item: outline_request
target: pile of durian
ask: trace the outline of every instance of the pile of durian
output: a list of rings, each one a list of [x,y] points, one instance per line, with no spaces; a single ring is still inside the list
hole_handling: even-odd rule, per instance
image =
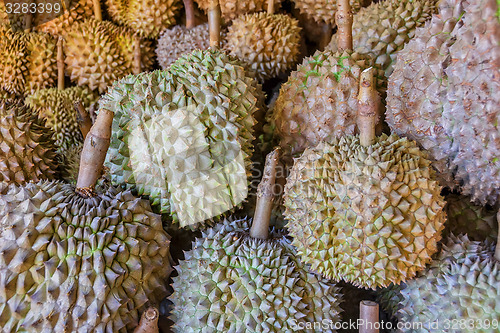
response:
[[[136,333],[273,332],[373,332],[367,327],[379,323],[379,332],[426,333],[451,332],[500,332],[500,4],[494,0],[169,0],[73,0],[54,2],[20,0],[19,7],[31,10],[15,12],[16,2],[0,2],[0,332],[132,332]]]

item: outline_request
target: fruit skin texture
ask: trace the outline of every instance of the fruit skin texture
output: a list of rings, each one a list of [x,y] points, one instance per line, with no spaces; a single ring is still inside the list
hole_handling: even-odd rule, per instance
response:
[[[148,0],[144,1],[136,0],[125,1],[121,0],[106,0],[110,15],[114,21],[131,29],[142,37],[147,38],[157,39],[161,31],[175,24],[175,19],[181,8],[181,0]]]
[[[249,14],[239,17],[233,21],[228,31],[226,49],[230,54],[249,64],[250,68],[257,73],[257,78],[261,81],[270,78],[275,77],[289,69],[296,63],[298,56],[300,52],[299,47],[301,37],[300,34],[301,29],[298,25],[298,21],[287,15],[277,14],[270,15],[264,12],[253,14]]]
[[[179,59],[167,70],[127,77],[117,82],[100,101],[100,109],[114,110],[113,132],[106,165],[110,168],[113,183],[125,185],[136,190],[139,195],[148,195],[155,209],[163,213],[168,213],[183,226],[193,225],[226,212],[242,201],[246,195],[253,137],[254,115],[263,105],[263,94],[260,86],[254,78],[248,75],[238,61],[216,50],[194,52]]]
[[[280,140],[280,145],[286,154],[295,155],[301,153],[308,147],[314,147],[322,141],[328,141],[336,137],[344,135],[353,135],[357,133],[357,114],[358,104],[357,97],[359,89],[359,76],[361,72],[372,64],[370,57],[346,51],[334,53],[328,52],[323,53],[317,52],[312,56],[304,59],[303,63],[291,74],[287,82],[282,85],[278,98],[272,111],[272,121],[275,125],[275,131]]]
[[[169,298],[175,305],[172,314],[174,332],[294,332],[293,327],[301,324],[331,320],[334,324],[339,321],[340,301],[339,288],[328,281],[306,271],[298,258],[294,249],[284,235],[276,231],[271,232],[269,240],[261,240],[250,237],[248,233],[251,220],[246,219],[227,221],[203,232],[202,238],[196,239],[193,243],[193,249],[185,253],[185,260],[180,262],[176,269],[180,275],[173,278],[174,293]],[[332,330],[323,330],[323,332],[332,332]]]
[[[335,14],[337,10],[337,1],[331,0],[292,0],[294,3],[296,8],[298,8],[301,14],[304,14],[308,17],[319,23],[321,22],[325,22],[332,25],[335,25]],[[371,0],[351,0],[350,3],[353,12],[357,12],[361,7],[365,7],[371,3]]]
[[[267,8],[267,0],[248,0],[244,1],[238,0],[221,0],[219,1],[221,8],[221,16],[227,23],[233,20],[239,16],[245,14],[263,11]],[[200,9],[206,12],[208,12],[210,5],[211,0],[195,0]],[[275,7],[279,6],[278,5],[277,0],[275,3]]]
[[[55,85],[57,77],[56,54],[56,42],[54,38],[47,34],[34,32],[29,33],[19,32],[15,32],[5,26],[0,26],[0,33],[2,41],[0,43],[0,89],[8,93],[15,95],[22,95],[39,89],[48,88]]]
[[[383,69],[387,77],[392,73],[394,63],[396,59],[396,55],[414,35],[416,28],[422,26],[431,18],[432,14],[437,12],[436,0],[386,0],[371,5],[360,10],[354,17],[354,21],[352,29],[353,39],[353,45],[356,51],[362,54],[369,54],[375,59],[375,63]],[[333,35],[331,41],[326,50],[334,52],[338,51],[337,42],[337,36]]]
[[[425,152],[419,150],[415,143],[394,135],[388,137],[384,134],[377,138],[375,144],[368,147],[360,146],[358,136],[346,136],[328,143],[322,143],[315,148],[306,150],[300,158],[296,160],[286,184],[284,197],[285,215],[289,222],[288,229],[301,259],[311,266],[311,270],[336,281],[343,280],[361,287],[374,288],[402,282],[415,276],[416,272],[424,269],[437,249],[446,217],[444,200],[440,195],[441,188],[433,178],[433,172]]]
[[[0,182],[14,183],[20,185],[30,180],[37,181],[44,179],[53,179],[57,176],[56,147],[52,138],[54,133],[50,129],[45,126],[44,122],[35,115],[25,106],[18,102],[12,105],[0,104]]]
[[[496,241],[498,233],[498,224],[496,216],[499,207],[489,207],[476,205],[470,201],[470,197],[467,197],[455,194],[450,194],[446,196],[446,208],[448,219],[443,236],[452,233],[456,235],[462,234],[466,234],[470,240],[477,241],[482,241],[487,239],[491,241]]]
[[[500,149],[499,131],[500,115],[500,96],[492,92],[500,90],[500,45],[500,27],[496,16],[497,2],[487,0],[475,2],[448,0],[440,3],[440,14],[434,16],[428,24],[417,30],[415,36],[398,55],[398,59],[393,73],[389,79],[386,116],[388,124],[397,133],[417,141],[419,145],[430,152],[434,167],[438,170],[442,184],[471,197],[473,201],[483,204],[496,204],[500,195],[500,161],[497,156]]]
[[[77,99],[81,100],[83,105],[87,108],[98,99],[98,95],[94,93],[85,87],[69,87],[71,88],[61,89],[54,88],[39,90],[26,98],[26,104],[32,108],[41,118],[46,120],[46,126],[51,128],[55,133],[56,145],[59,147],[60,151],[64,151],[70,147],[81,143],[83,139],[77,120],[77,113],[73,104]]]
[[[158,41],[158,45],[156,51],[157,58],[161,68],[166,69],[181,56],[185,54],[188,54],[198,49],[201,50],[206,50],[209,46],[209,34],[208,23],[201,24],[191,29],[187,29],[185,26],[177,25],[170,29],[167,29],[162,32]]]
[[[397,311],[395,317],[401,322],[420,322],[424,323],[424,328],[410,330],[415,333],[452,332],[445,329],[444,323],[463,320],[467,322],[472,321],[476,324],[473,329],[461,329],[460,332],[468,332],[489,333],[496,330],[492,327],[487,328],[483,325],[487,321],[500,320],[500,313],[497,303],[500,296],[498,289],[500,282],[500,263],[493,258],[495,245],[488,242],[479,242],[471,241],[465,236],[456,237],[451,235],[444,244],[443,248],[426,270],[413,279],[400,286],[401,292],[398,297],[401,302],[395,307]],[[439,320],[439,330],[431,329],[426,324]],[[479,322],[483,324],[481,328]]]
[[[6,194],[0,200],[9,204],[0,206],[1,226],[6,226],[0,236],[0,327],[9,332],[36,331],[41,332],[125,332],[137,326],[140,314],[150,301],[153,305],[166,295],[165,281],[170,272],[169,259],[169,236],[163,231],[160,216],[153,213],[147,201],[136,198],[129,192],[112,188],[96,197],[85,199],[76,194],[73,186],[59,182],[27,183],[25,187],[11,186]],[[15,315],[8,304],[16,304]]]
[[[93,5],[93,0],[66,0],[65,3],[66,9],[62,15],[53,11],[50,13],[46,12],[42,13],[39,12],[34,15],[34,26],[37,30],[46,32],[56,36],[63,34],[65,30],[70,29],[71,26],[77,22],[94,16]],[[46,2],[42,0],[36,0],[37,6],[41,6],[41,4],[46,4]],[[61,13],[63,9],[61,5]]]

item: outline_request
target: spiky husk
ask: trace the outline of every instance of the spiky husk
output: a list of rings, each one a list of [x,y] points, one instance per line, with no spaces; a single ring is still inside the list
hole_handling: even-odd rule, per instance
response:
[[[192,52],[196,50],[206,50],[209,46],[209,31],[208,24],[206,23],[197,26],[191,29],[187,29],[185,26],[177,25],[170,29],[166,29],[161,33],[156,50],[157,59],[161,68],[166,69],[181,56]]]
[[[29,33],[19,32],[15,32],[5,26],[0,29],[2,42],[0,44],[0,88],[11,94],[20,95],[34,91],[38,89],[53,87],[57,78],[56,53],[56,42],[54,38],[47,34],[34,32]]]
[[[334,26],[335,22],[335,14],[337,10],[337,0],[292,0],[298,10],[299,9],[300,13],[303,14],[317,22],[325,22]],[[371,0],[351,0],[350,3],[352,11],[355,12],[359,11],[363,7],[368,6],[371,2]]]
[[[77,112],[74,107],[74,103],[77,99],[81,100],[84,107],[89,108],[91,104],[97,100],[98,95],[94,93],[85,87],[71,87],[62,90],[55,88],[39,90],[33,94],[26,97],[26,104],[30,106],[34,111],[38,113],[39,117],[46,120],[46,126],[52,129],[55,134],[55,143],[60,151],[64,151],[70,147],[83,142],[83,137],[77,120],[78,116]]]
[[[113,36],[116,41],[122,55],[123,55],[125,72],[128,74],[132,74],[133,70],[134,48],[134,34],[132,30],[125,27],[114,26],[113,32]],[[152,40],[142,38],[140,41],[141,63],[141,71],[149,71],[153,68],[154,62],[154,49]]]
[[[296,63],[298,56],[300,52],[299,47],[301,37],[300,34],[301,29],[298,25],[298,21],[287,15],[279,14],[275,14],[271,15],[264,12],[253,14],[248,14],[234,20],[228,30],[226,49],[230,54],[247,63],[250,69],[257,73],[257,77],[260,81],[277,76],[289,69]]]
[[[10,227],[4,229],[0,238],[0,325],[5,331],[72,332],[125,332],[137,326],[141,312],[150,304],[158,303],[166,294],[165,281],[170,272],[169,237],[163,230],[160,216],[153,213],[147,201],[135,197],[128,191],[123,191],[113,188],[94,197],[86,199],[75,193],[73,186],[59,182],[39,182],[20,187],[12,186],[7,196],[12,205],[10,209],[0,212],[0,216],[4,217],[1,223],[7,223]]]
[[[64,3],[66,7],[62,15],[53,10],[49,13],[48,10],[43,12],[36,13],[34,21],[34,25],[37,30],[46,32],[55,35],[59,35],[63,34],[65,30],[69,29],[77,22],[93,17],[93,0],[65,0]],[[49,2],[53,5],[58,4],[62,5],[62,2],[41,0],[35,0],[36,3],[39,9],[43,4],[44,8]],[[61,5],[61,12],[63,11],[63,7]]]
[[[144,1],[136,0],[125,1],[121,0],[106,0],[110,15],[114,21],[129,28],[140,35],[141,37],[157,39],[161,31],[175,24],[175,19],[181,7],[181,0],[148,0]]]
[[[371,55],[377,64],[384,70],[387,77],[392,73],[394,63],[396,59],[396,52],[400,51],[409,40],[414,36],[416,28],[424,25],[437,10],[437,0],[387,0],[375,3],[366,8],[362,8],[354,17],[354,21],[352,29],[354,49],[359,53]],[[326,50],[334,52],[338,51],[337,42],[337,35],[333,35],[332,39]]]
[[[269,240],[261,240],[250,237],[248,233],[251,220],[244,219],[235,221],[228,221],[204,232],[202,236],[193,242],[193,249],[185,253],[185,259],[176,268],[180,275],[173,279],[174,294],[169,297],[175,304],[172,315],[175,324],[174,331],[186,333],[191,332],[293,332],[298,325],[323,321],[335,323],[339,321],[340,301],[339,287],[306,271],[287,238],[278,232],[271,232]],[[321,332],[334,332],[331,328]]]
[[[495,330],[491,322],[500,320],[500,311],[497,304],[500,294],[498,287],[500,283],[500,263],[493,258],[494,250],[494,245],[486,242],[472,242],[465,236],[457,237],[451,236],[447,241],[442,250],[429,267],[416,278],[407,282],[401,289],[401,301],[398,306],[396,317],[400,322],[419,322],[424,324],[424,328],[416,328],[411,332],[420,333],[441,332],[448,331],[446,323],[459,322],[472,323],[482,323],[470,326],[461,327],[460,332],[468,332],[489,333]],[[437,330],[428,325],[439,321],[439,326]],[[486,326],[487,321],[491,324]]]
[[[53,139],[53,132],[48,128],[44,126],[44,122],[35,115],[26,107],[20,103],[9,105],[1,103],[0,108],[0,182],[14,183],[20,185],[25,183],[31,180],[36,181],[46,179],[55,179],[57,169],[56,156],[56,148]]]
[[[498,230],[498,224],[496,216],[498,209],[476,205],[470,201],[470,197],[467,197],[455,194],[446,195],[446,200],[447,204],[446,208],[448,219],[446,226],[444,236],[452,233],[456,235],[463,234],[467,234],[469,239],[475,241],[482,241],[487,239],[494,242],[497,238]]]
[[[500,196],[500,161],[498,157],[500,143],[498,139],[500,116],[500,95],[493,92],[500,90],[500,76],[498,64],[500,60],[500,25],[495,15],[498,4],[493,0],[485,0],[474,3],[463,0],[447,0],[440,4],[439,15],[435,15],[424,28],[417,29],[415,36],[400,53],[393,73],[389,79],[387,121],[394,131],[415,140],[424,148],[430,151],[431,157],[435,160],[434,167],[439,171],[443,184],[459,190],[465,195],[470,195],[474,201],[484,204],[495,204]]]
[[[105,92],[108,87],[116,80],[127,74],[124,57],[117,42],[112,33],[116,27],[111,22],[103,21],[98,21],[92,18],[72,25],[70,30],[64,32],[65,41],[64,46],[66,73],[71,79],[79,85],[85,85],[94,90],[98,89],[100,93]]]
[[[210,218],[218,216],[241,202],[246,197],[247,187],[246,175],[249,171],[255,120],[253,115],[263,104],[263,94],[256,80],[248,76],[239,62],[216,50],[194,52],[179,59],[167,70],[127,77],[117,82],[100,101],[100,108],[114,111],[113,132],[107,163],[111,171],[113,183],[124,184],[136,190],[139,195],[147,195],[161,213],[171,213],[183,226],[196,224]],[[241,177],[246,178],[242,184]]]
[[[276,127],[274,132],[280,137],[280,144],[285,153],[293,155],[303,152],[305,148],[315,146],[322,141],[328,141],[335,137],[346,135],[352,135],[357,133],[357,116],[358,104],[357,97],[359,89],[359,76],[361,72],[372,65],[371,58],[359,54],[345,51],[341,53],[317,52],[312,56],[304,59],[303,63],[293,72],[286,83],[282,85],[279,96],[272,111],[273,121]]]
[[[267,8],[267,0],[248,0],[244,1],[238,0],[220,0],[221,16],[226,23],[228,23],[235,19],[239,16],[246,14],[263,11]],[[193,0],[198,4],[199,8],[207,12],[209,11],[210,5],[211,0]],[[279,4],[275,1],[275,7]]]
[[[433,178],[433,172],[425,152],[419,150],[415,143],[394,135],[387,137],[384,133],[369,148],[360,145],[358,136],[345,136],[330,143],[322,143],[313,149],[307,149],[301,157],[296,160],[286,184],[284,197],[285,217],[289,220],[288,229],[294,239],[292,243],[305,263],[310,264],[312,270],[337,281],[342,280],[367,288],[374,288],[402,282],[415,276],[416,272],[423,270],[436,250],[446,218],[444,199],[440,195],[441,188]]]

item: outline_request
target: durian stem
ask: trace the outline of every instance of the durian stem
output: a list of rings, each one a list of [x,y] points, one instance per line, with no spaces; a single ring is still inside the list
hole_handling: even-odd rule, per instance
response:
[[[280,157],[280,148],[275,148],[272,152],[267,155],[262,179],[257,190],[257,199],[255,212],[253,222],[250,231],[250,236],[255,238],[264,239],[264,240],[268,238],[269,228],[274,198],[275,198],[274,187],[276,179],[277,167]]]
[[[102,21],[102,14],[100,0],[93,0],[94,18],[98,21]]]
[[[365,300],[360,302],[360,316],[361,324],[359,328],[359,333],[379,333],[378,325],[375,324],[379,322],[379,304],[375,302]]]
[[[32,29],[32,25],[33,15],[29,9],[28,12],[25,16],[26,17],[24,31],[26,33],[30,33]],[[31,8],[31,3],[34,3],[32,2],[29,3],[30,7],[28,8]]]
[[[65,83],[64,72],[65,68],[63,48],[63,37],[59,36],[57,43],[57,60],[58,80],[58,89],[61,90],[65,89]]]
[[[497,261],[500,261],[500,208],[496,215],[497,221],[497,222],[499,225],[499,231],[497,237],[497,242],[495,251],[495,255],[494,256]]]
[[[195,27],[196,26],[195,19],[195,14],[194,9],[193,0],[184,0],[184,4],[186,16],[186,27],[187,29],[191,29]]]
[[[156,308],[152,307],[149,307],[142,315],[140,321],[137,327],[135,328],[134,333],[159,333],[158,322],[159,316],[159,312]]]
[[[360,76],[360,81],[358,99],[358,125],[360,136],[360,144],[366,147],[371,145],[375,142],[376,134],[376,128],[379,118],[379,107],[380,99],[376,89],[375,79],[373,74],[374,68],[370,67],[362,72]]]
[[[336,23],[338,28],[337,37],[337,41],[338,49],[342,51],[345,50],[352,50],[353,48],[352,28],[353,20],[353,16],[350,4],[350,0],[339,0],[337,3],[337,11],[335,15]]]
[[[77,112],[78,116],[77,119],[83,138],[85,139],[92,126],[92,121],[89,114],[83,105],[82,101],[79,99],[74,102],[74,107]]]
[[[209,9],[208,13],[208,17],[210,37],[210,47],[216,49],[220,48],[220,30],[221,14],[221,10],[220,5],[218,0],[211,0]]]
[[[98,115],[95,123],[91,128],[86,137],[81,155],[79,172],[76,189],[77,192],[84,196],[88,196],[92,195],[92,191],[98,179],[100,178],[107,151],[109,147],[111,134],[111,127],[114,113],[103,108]]]
[[[275,0],[268,0],[268,3],[267,12],[269,15],[273,15],[275,12]]]
[[[134,75],[140,74],[142,70],[141,57],[141,48],[140,43],[141,41],[139,36],[135,35],[133,40],[134,50],[133,58],[132,71]]]
[[[323,23],[321,28],[322,30],[321,38],[319,44],[319,48],[321,51],[325,49],[330,42],[332,37],[333,31],[332,26],[328,23],[324,22],[326,23]]]

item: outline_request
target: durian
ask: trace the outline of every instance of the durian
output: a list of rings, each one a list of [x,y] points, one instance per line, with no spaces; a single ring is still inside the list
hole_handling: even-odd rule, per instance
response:
[[[135,0],[128,1],[120,0],[106,0],[110,17],[116,22],[129,28],[135,32],[140,36],[144,38],[150,38],[157,39],[161,31],[175,24],[175,19],[181,7],[181,0],[149,0],[145,1]]]
[[[308,147],[312,147],[323,141],[327,141],[342,135],[352,135],[357,133],[356,123],[357,119],[357,97],[359,89],[359,77],[361,72],[372,65],[371,58],[352,51],[352,37],[351,33],[352,19],[348,2],[344,1],[346,7],[341,7],[342,12],[346,13],[344,21],[339,26],[340,34],[336,37],[342,39],[340,43],[343,50],[335,53],[327,52],[317,52],[312,56],[304,59],[302,63],[290,76],[287,82],[281,87],[279,96],[272,111],[271,120],[275,127],[275,133],[280,139],[280,144],[286,155],[296,155],[301,153]]]
[[[227,37],[226,49],[230,54],[247,63],[252,71],[257,73],[257,78],[261,81],[275,77],[291,68],[296,62],[300,52],[299,48],[301,37],[300,33],[301,29],[298,24],[297,20],[285,14],[274,14],[274,1],[270,0],[271,5],[267,13],[263,12],[252,14],[247,14],[239,17],[234,20],[228,30]]]
[[[61,152],[74,145],[78,145],[83,139],[77,120],[77,111],[75,110],[74,103],[77,99],[81,100],[83,105],[88,108],[93,103],[97,100],[97,95],[85,87],[76,87],[64,88],[64,66],[62,50],[62,40],[58,40],[58,57],[60,60],[58,68],[60,78],[57,88],[43,89],[37,91],[33,94],[27,96],[25,100],[26,104],[37,113],[39,117],[46,120],[46,126],[51,128],[55,134],[55,142]]]
[[[387,77],[391,74],[396,55],[414,35],[417,28],[425,24],[437,10],[437,0],[386,0],[371,4],[367,8],[363,8],[354,16],[353,33],[353,46],[356,51],[362,54],[369,54],[374,58],[375,64],[379,65],[385,72]],[[335,34],[326,49],[335,52],[338,50],[337,39]]]
[[[289,221],[287,227],[301,258],[312,270],[337,281],[342,279],[355,285],[372,289],[407,280],[415,276],[416,272],[423,270],[437,249],[446,217],[444,200],[440,194],[441,188],[433,176],[433,171],[424,151],[419,150],[415,143],[396,135],[375,137],[376,100],[374,88],[373,70],[363,71],[360,86],[360,102],[359,117],[360,135],[337,138],[321,143],[316,148],[308,148],[295,162],[287,181],[284,194],[285,216]]]
[[[221,13],[222,19],[228,23],[235,19],[237,17],[245,14],[259,12],[265,9],[267,4],[267,0],[248,0],[244,1],[238,0],[220,0]],[[195,0],[195,1],[201,9],[208,13],[210,9],[211,3],[214,0]]]
[[[0,206],[0,272],[0,327],[7,332],[126,332],[132,330],[138,323],[140,312],[150,304],[158,303],[166,294],[166,280],[170,272],[169,237],[163,230],[160,216],[153,213],[147,201],[135,197],[128,191],[111,188],[104,192],[98,193],[92,189],[103,162],[111,131],[112,113],[102,111],[85,142],[77,187],[57,181],[30,182],[23,186],[11,185],[1,198],[10,204]],[[101,154],[93,155],[94,150]]]
[[[188,54],[198,49],[201,50],[206,50],[209,46],[209,28],[207,23],[196,25],[193,0],[184,0],[184,3],[186,15],[186,26],[177,25],[170,29],[166,29],[161,33],[156,50],[157,59],[161,68],[166,69],[181,56],[185,54]]]
[[[425,271],[419,274],[415,279],[408,281],[400,287],[400,295],[393,300],[400,299],[395,315],[400,322],[422,323],[423,327],[414,326],[413,330],[397,331],[402,332],[428,333],[435,332],[460,332],[489,333],[497,331],[500,318],[500,311],[497,304],[500,297],[500,264],[494,255],[496,246],[488,242],[479,242],[471,241],[465,236],[456,237],[451,235],[443,246],[442,250]],[[454,322],[466,324],[462,326],[458,326],[456,330],[451,328]]]
[[[38,89],[47,88],[54,86],[57,78],[56,55],[56,43],[55,39],[46,33],[28,32],[15,32],[4,26],[0,30],[2,42],[0,42],[0,89],[4,90],[8,93],[20,96]]]
[[[458,189],[462,194],[470,196],[475,202],[483,204],[495,204],[500,196],[500,160],[497,155],[500,150],[499,130],[500,114],[500,95],[494,92],[500,91],[500,68],[498,64],[500,60],[500,24],[496,15],[498,6],[495,0],[484,0],[473,2],[458,0],[448,0],[440,2],[439,15],[434,15],[429,23],[416,31],[415,36],[398,55],[398,59],[393,73],[389,79],[387,102],[387,122],[395,132],[416,141],[422,147],[430,152],[434,167],[438,170],[443,185]]]
[[[446,196],[446,210],[448,219],[445,225],[444,235],[448,235],[452,233],[456,235],[462,234],[466,234],[470,240],[477,241],[482,241],[488,239],[493,241],[497,239],[498,231],[498,223],[496,219],[496,214],[497,210],[491,207],[479,206],[469,201],[471,197],[467,197],[455,194],[450,194]]]
[[[286,236],[279,231],[269,231],[270,205],[273,195],[273,185],[278,152],[274,152],[268,156],[263,178],[258,191],[259,201],[253,222],[249,219],[229,220],[203,232],[202,237],[194,240],[192,250],[185,253],[185,258],[176,268],[179,275],[173,278],[174,293],[169,298],[174,304],[172,315],[174,332],[294,332],[313,322],[324,322],[331,325],[321,332],[334,332],[333,325],[339,322],[339,303],[341,299],[338,288],[334,284],[307,271]]]
[[[58,36],[71,27],[75,23],[92,17],[94,13],[93,8],[93,0],[67,0],[63,1],[51,0],[50,1],[44,0],[35,0],[35,2],[39,8],[44,8],[44,10],[39,10],[34,16],[34,24],[37,30],[46,32]],[[52,5],[52,10],[48,11],[48,4]],[[56,10],[58,4],[59,6],[60,10]]]
[[[336,22],[336,14],[337,10],[338,2],[337,0],[292,0],[298,10],[299,9],[300,13],[304,14],[308,17],[319,23],[324,22],[333,26]],[[350,0],[350,5],[353,11],[356,12],[360,10],[360,8],[364,7],[370,4],[372,0]]]
[[[260,86],[253,77],[249,76],[239,62],[218,50],[211,49],[206,51],[199,50],[180,58],[166,70],[129,76],[117,82],[99,102],[99,109],[112,110],[115,114],[113,125],[113,135],[107,164],[114,184],[123,184],[150,198],[153,206],[163,213],[171,213],[174,219],[179,221],[181,226],[193,225],[215,217],[233,208],[247,197],[247,173],[250,169],[250,158],[252,151],[254,113],[263,106],[263,94]]]
[[[56,179],[57,174],[56,147],[53,138],[53,133],[49,128],[45,127],[44,122],[34,115],[31,110],[18,101],[14,104],[0,103],[0,182],[5,182],[11,184],[22,185],[31,180],[35,181]]]

